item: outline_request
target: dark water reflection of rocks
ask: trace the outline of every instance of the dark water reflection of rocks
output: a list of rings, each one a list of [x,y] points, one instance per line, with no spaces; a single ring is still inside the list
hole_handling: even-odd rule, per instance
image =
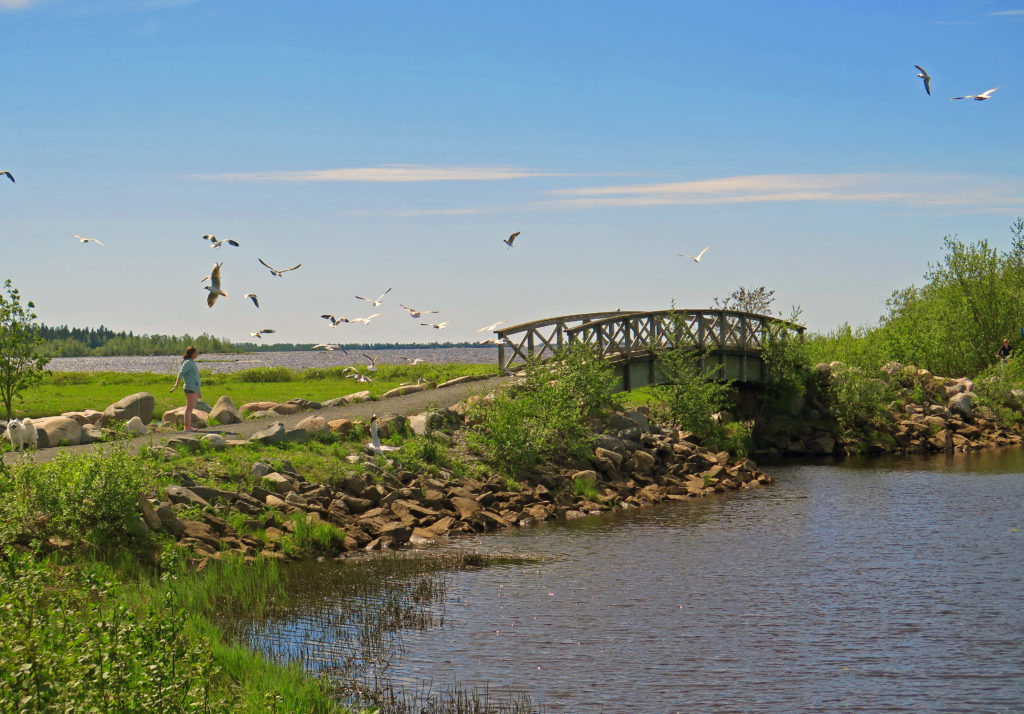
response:
[[[449,572],[442,600],[430,606],[425,627],[404,627],[388,671],[394,684],[411,691],[457,681],[464,687],[522,690],[548,712],[1019,711],[1024,697],[1024,508],[1024,450],[855,463],[769,467],[776,484],[764,489],[454,541],[452,549],[523,554],[540,562]],[[323,637],[316,614],[274,624],[277,640],[316,649]],[[329,597],[320,609],[337,607]],[[270,628],[257,637],[266,645]]]

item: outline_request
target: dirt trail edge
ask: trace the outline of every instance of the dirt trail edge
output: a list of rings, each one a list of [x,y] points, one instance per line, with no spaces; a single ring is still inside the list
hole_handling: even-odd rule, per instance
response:
[[[221,425],[191,432],[197,436],[207,433],[218,433],[228,439],[246,439],[258,431],[276,422],[280,422],[287,428],[293,428],[303,419],[314,414],[322,416],[329,421],[341,418],[368,420],[375,413],[382,418],[388,416],[408,416],[435,409],[447,408],[474,394],[489,392],[513,378],[504,374],[491,377],[379,400],[361,402],[349,405],[303,411],[292,415],[282,415],[245,421],[239,424]],[[176,436],[181,436],[184,432],[177,430],[163,430],[128,440],[31,450],[23,454],[19,452],[7,452],[2,456],[7,464],[15,464],[19,459],[30,458],[37,462],[48,461],[61,452],[80,453],[101,448],[111,449],[116,448],[138,451],[144,446],[159,445]]]

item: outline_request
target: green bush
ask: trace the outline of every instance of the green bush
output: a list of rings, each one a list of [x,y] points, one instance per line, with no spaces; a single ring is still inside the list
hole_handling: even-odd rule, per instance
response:
[[[831,380],[831,405],[841,431],[844,436],[851,437],[873,430],[878,423],[885,421],[889,418],[889,406],[897,396],[889,383],[879,377],[873,377],[866,371],[858,367],[842,365],[833,369]]]
[[[234,378],[241,382],[250,383],[265,383],[288,382],[292,381],[293,377],[292,371],[284,367],[257,367],[240,371],[235,374]]]
[[[34,533],[39,540],[53,534],[74,540],[83,538],[96,545],[103,546],[124,542],[137,528],[137,497],[148,482],[142,459],[121,450],[76,453],[62,452],[51,461],[42,463],[29,461],[21,462],[11,469],[10,477],[0,482],[0,547],[27,533]]]
[[[533,360],[525,365],[526,377],[523,384],[502,391],[489,403],[481,403],[471,408],[469,418],[471,425],[468,436],[470,444],[484,452],[505,475],[513,475],[544,460],[561,458],[570,455],[582,456],[588,451],[590,435],[587,419],[594,410],[611,402],[611,389],[615,382],[611,367],[591,353],[586,346],[577,346],[560,354],[548,365]]]

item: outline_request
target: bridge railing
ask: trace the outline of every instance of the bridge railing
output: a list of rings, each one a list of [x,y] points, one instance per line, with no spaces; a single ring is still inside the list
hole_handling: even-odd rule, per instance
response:
[[[628,359],[633,355],[688,345],[703,356],[710,353],[740,355],[759,354],[770,327],[779,327],[802,336],[804,327],[767,316],[737,311],[704,309],[700,310],[668,310],[649,312],[608,312],[563,316],[509,327],[499,331],[499,368],[509,370],[533,357],[548,359],[558,350],[576,343],[590,345],[604,358],[614,360]]]

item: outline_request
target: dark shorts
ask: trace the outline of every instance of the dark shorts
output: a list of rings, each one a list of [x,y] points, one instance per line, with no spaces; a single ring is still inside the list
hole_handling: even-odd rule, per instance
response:
[[[186,394],[197,394],[198,392],[198,390],[191,390],[185,389],[184,392]]]

